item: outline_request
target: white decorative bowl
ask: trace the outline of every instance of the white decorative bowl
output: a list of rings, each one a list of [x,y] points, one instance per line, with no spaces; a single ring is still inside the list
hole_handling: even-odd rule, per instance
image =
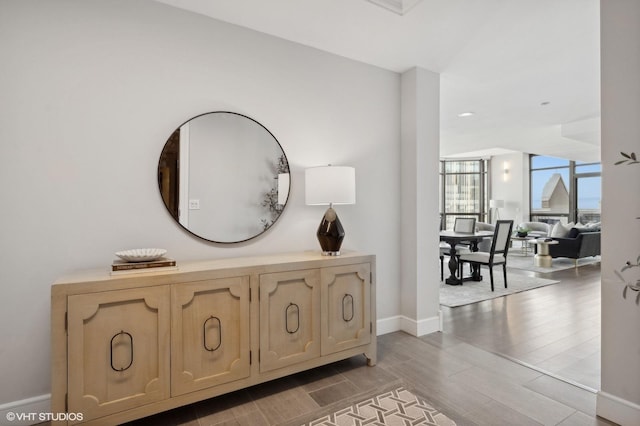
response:
[[[153,248],[146,248],[142,249],[134,249],[121,251],[114,253],[119,257],[124,260],[130,262],[135,262],[152,261],[158,259],[166,254],[167,250],[163,249]]]

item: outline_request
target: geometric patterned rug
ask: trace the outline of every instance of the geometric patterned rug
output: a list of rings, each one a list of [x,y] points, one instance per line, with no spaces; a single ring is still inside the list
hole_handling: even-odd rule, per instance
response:
[[[423,400],[404,388],[404,386],[396,389],[380,394],[304,424],[305,426],[315,426],[319,425],[332,426],[353,426],[376,425],[405,426],[414,425],[455,426],[455,422],[436,409],[432,407]]]

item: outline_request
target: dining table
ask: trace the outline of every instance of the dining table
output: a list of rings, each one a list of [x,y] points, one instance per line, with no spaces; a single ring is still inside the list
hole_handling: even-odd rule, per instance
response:
[[[484,239],[493,237],[493,232],[489,231],[481,231],[470,233],[457,232],[449,230],[440,231],[440,241],[446,242],[450,247],[450,258],[448,264],[450,272],[450,276],[445,279],[445,284],[452,285],[462,285],[464,281],[481,281],[482,277],[480,273],[480,265],[472,265],[472,272],[470,276],[466,277],[462,276],[462,271],[458,271],[459,265],[456,246],[460,244],[469,244],[471,251],[477,251],[478,243]]]

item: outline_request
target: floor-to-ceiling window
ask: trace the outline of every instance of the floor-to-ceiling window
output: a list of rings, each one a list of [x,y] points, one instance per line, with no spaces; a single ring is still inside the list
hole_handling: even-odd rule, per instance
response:
[[[574,198],[575,212],[574,221],[579,222],[584,224],[592,222],[600,222],[601,214],[601,166],[599,163],[595,164],[576,163],[574,175]]]
[[[549,223],[554,223],[559,221],[564,223],[575,222],[587,223],[600,221],[601,175],[601,167],[599,163],[590,163],[576,162],[558,158],[535,155],[530,155],[530,220]]]
[[[441,229],[452,229],[456,217],[474,217],[479,221],[487,221],[488,201],[488,181],[489,160],[446,160],[440,162],[440,199]]]

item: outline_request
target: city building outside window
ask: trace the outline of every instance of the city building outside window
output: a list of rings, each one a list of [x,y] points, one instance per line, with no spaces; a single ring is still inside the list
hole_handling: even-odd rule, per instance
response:
[[[601,165],[597,163],[587,163],[577,162],[546,156],[530,155],[530,221],[552,223],[561,222],[565,224],[570,222],[591,223],[600,221],[601,179]]]
[[[441,218],[440,229],[452,229],[456,217],[475,217],[478,222],[486,222],[488,209],[488,180],[489,160],[479,159],[481,160],[445,160],[440,162],[440,214]]]

